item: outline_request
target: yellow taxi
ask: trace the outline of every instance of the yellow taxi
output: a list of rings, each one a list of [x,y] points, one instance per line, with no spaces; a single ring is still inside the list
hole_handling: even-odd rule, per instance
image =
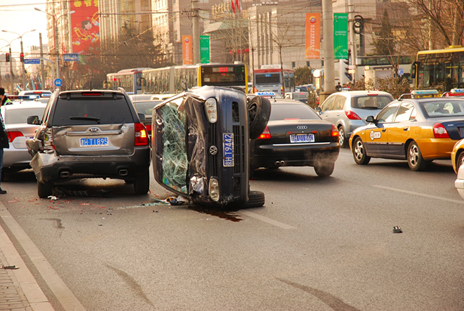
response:
[[[455,143],[451,153],[451,160],[453,167],[454,170],[457,174],[461,165],[463,164],[464,160],[464,139],[462,139]]]
[[[350,138],[350,146],[355,162],[360,165],[367,165],[371,158],[381,158],[407,160],[411,171],[424,170],[428,163],[436,159],[450,159],[453,148],[457,141],[464,137],[464,99],[456,97],[432,97],[428,98],[411,98],[392,101],[375,116],[368,116],[366,120],[368,124],[355,130]]]

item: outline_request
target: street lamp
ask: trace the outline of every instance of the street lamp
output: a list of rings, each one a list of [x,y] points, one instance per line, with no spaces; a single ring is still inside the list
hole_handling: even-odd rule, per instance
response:
[[[0,39],[7,42],[8,42],[9,51],[10,59],[10,92],[12,95],[14,91],[13,88],[13,79],[12,62],[11,45],[12,42],[20,38],[18,37],[10,41],[4,40],[6,39]]]
[[[68,15],[75,13],[75,11],[71,11],[63,14],[59,14],[56,18],[54,14],[52,14],[44,11],[39,8],[35,7],[34,10],[39,11],[48,15],[52,17],[53,21],[54,35],[55,46],[57,58],[56,63],[56,79],[60,79],[59,58],[59,40],[57,30],[57,22],[59,18]]]
[[[22,35],[21,35],[15,32],[4,30],[2,30],[2,32],[11,33],[18,35],[18,39],[19,37],[21,39],[20,43],[21,47],[21,54],[19,55],[24,55],[23,46],[23,42],[22,37],[27,33],[33,32],[37,30],[35,29],[23,33]],[[24,61],[22,61],[22,76],[23,88],[27,87],[26,86],[25,67]],[[11,52],[10,50],[10,54],[11,56]],[[11,50],[11,47],[10,48]]]

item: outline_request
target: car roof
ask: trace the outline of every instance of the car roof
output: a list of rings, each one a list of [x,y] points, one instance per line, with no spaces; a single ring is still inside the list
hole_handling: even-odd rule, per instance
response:
[[[364,96],[369,94],[374,95],[378,94],[379,95],[386,95],[393,96],[389,93],[384,91],[363,90],[357,90],[355,91],[344,91],[332,93],[331,95],[339,94],[353,97],[358,96]]]

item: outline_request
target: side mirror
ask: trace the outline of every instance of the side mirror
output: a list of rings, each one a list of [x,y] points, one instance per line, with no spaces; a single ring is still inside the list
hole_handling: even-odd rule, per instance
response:
[[[40,125],[40,121],[38,116],[28,116],[27,119],[27,124]]]
[[[145,114],[141,113],[138,113],[139,118],[142,123],[144,123],[146,119]]]
[[[322,112],[322,111],[320,107],[318,105],[315,109],[317,113],[318,112],[320,115]]]
[[[369,116],[366,118],[366,122],[369,123],[375,123],[376,122],[374,116]]]

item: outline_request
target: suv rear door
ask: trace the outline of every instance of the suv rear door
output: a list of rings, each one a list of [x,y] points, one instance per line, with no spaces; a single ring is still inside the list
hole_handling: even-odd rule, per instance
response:
[[[49,118],[49,124],[52,128],[52,143],[58,155],[103,155],[107,154],[116,155],[131,155],[134,151],[135,128],[134,121],[136,117],[135,111],[123,94],[112,92],[75,92],[61,94],[57,100]]]

